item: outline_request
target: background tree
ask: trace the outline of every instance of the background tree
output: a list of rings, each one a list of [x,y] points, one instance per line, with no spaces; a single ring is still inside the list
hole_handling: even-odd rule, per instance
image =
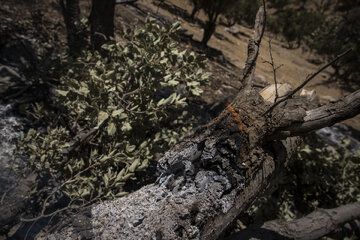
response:
[[[322,0],[294,0],[290,1],[278,0],[270,0],[269,5],[273,12],[269,17],[269,30],[277,34],[282,34],[290,48],[299,47],[303,44],[309,45],[310,49],[326,58],[331,59],[340,51],[344,51],[345,49],[352,48],[352,52],[340,61],[333,65],[335,72],[333,77],[345,85],[345,87],[355,88],[360,85],[359,79],[360,73],[358,66],[360,59],[360,43],[358,40],[360,37],[360,24],[358,20],[360,16],[360,0],[348,1]]]
[[[78,55],[81,51],[87,44],[87,35],[85,34],[81,25],[80,17],[80,13],[79,0],[58,0],[61,7],[62,13],[66,27],[67,33],[67,38],[69,50],[70,55]]]
[[[115,4],[115,0],[104,1],[98,0],[93,0],[92,5],[91,12],[89,18],[90,22],[91,44],[93,48],[103,54],[105,52],[101,47],[103,44],[109,41],[111,37],[114,37],[114,20]],[[86,48],[88,42],[87,41],[88,34],[86,31],[86,27],[81,24],[80,17],[80,13],[79,0],[59,0],[67,32],[67,37],[70,55],[74,55],[77,56],[82,50]]]
[[[315,31],[319,29],[325,19],[325,15],[320,11],[312,9],[311,5],[312,6],[317,9],[318,8],[314,6],[324,6],[320,1],[316,1],[317,5],[307,0],[298,0],[290,1],[276,0],[272,0],[269,5],[271,9],[275,12],[269,16],[269,30],[277,34],[282,34],[285,39],[288,43],[288,48],[298,48],[303,42],[304,44],[306,38],[312,35]]]
[[[109,41],[111,37],[114,37],[114,20],[115,4],[115,0],[105,0],[107,1],[99,0],[92,0],[92,7],[90,16],[91,34],[91,43],[94,49],[98,50],[100,53],[104,53],[104,51],[101,47],[103,44]]]
[[[318,53],[329,58],[333,57],[335,53],[349,47],[353,48],[353,52],[347,56],[335,65],[334,64],[335,71],[334,78],[339,80],[347,87],[357,88],[360,84],[359,78],[360,74],[359,61],[360,63],[360,24],[359,20],[360,16],[360,1],[338,1],[333,10],[327,15],[326,19],[318,30],[308,38],[307,44]]]
[[[242,24],[244,23],[248,25],[253,25],[254,21],[253,21],[260,6],[258,1],[248,0],[239,0],[238,2],[231,7],[227,8],[225,12],[224,13],[227,23],[228,26],[231,26],[237,23]]]
[[[194,19],[196,14],[200,9],[201,0],[191,0],[192,3],[194,7],[193,8],[193,9],[191,13],[191,18]]]
[[[206,46],[212,35],[215,31],[216,27],[216,22],[220,14],[224,13],[227,10],[239,4],[239,0],[199,0],[200,2],[200,8],[204,10],[208,18],[203,28],[204,32],[202,40],[202,44]]]

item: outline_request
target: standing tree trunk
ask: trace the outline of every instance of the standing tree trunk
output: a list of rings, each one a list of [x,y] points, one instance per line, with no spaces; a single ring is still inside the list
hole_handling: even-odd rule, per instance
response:
[[[98,51],[102,54],[105,54],[105,51],[100,47],[109,41],[110,37],[114,37],[114,20],[115,4],[115,0],[92,0],[92,7],[90,16],[91,32],[91,42],[94,49]]]
[[[87,44],[87,39],[86,41],[87,36],[82,32],[80,22],[80,13],[79,0],[64,0],[59,1],[62,11],[62,13],[66,27],[67,33],[67,38],[69,50],[70,55],[75,56],[80,54],[81,50],[85,48]]]
[[[233,4],[236,2],[232,0],[213,0],[209,1],[205,0],[201,0],[199,3],[199,7],[203,9],[207,15],[208,19],[204,26],[204,31],[203,38],[201,43],[205,46],[206,46],[212,35],[215,32],[217,19],[220,14],[224,13],[225,9],[230,8],[235,6]]]
[[[202,42],[203,45],[206,46],[211,37],[215,31],[216,29],[216,22],[217,18],[213,19],[209,19],[209,21],[207,21],[204,27],[204,32]]]
[[[193,19],[194,21],[195,15],[200,9],[201,7],[201,1],[199,0],[191,0],[191,1],[194,6],[190,16],[192,20]]]
[[[199,11],[199,7],[196,5],[194,5],[194,7],[191,13],[191,17],[190,15],[191,19],[195,20],[193,19],[195,19],[195,14]]]

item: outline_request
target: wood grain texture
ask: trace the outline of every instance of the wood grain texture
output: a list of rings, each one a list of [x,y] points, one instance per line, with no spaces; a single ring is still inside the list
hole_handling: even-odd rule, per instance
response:
[[[353,93],[349,95],[342,98],[334,103],[330,103],[320,107],[309,110],[307,110],[301,120],[294,121],[290,120],[284,120],[288,123],[286,127],[281,127],[277,130],[276,134],[277,136],[273,138],[281,139],[285,138],[289,136],[296,136],[305,135],[312,131],[317,130],[324,127],[330,126],[338,122],[354,117],[360,113],[360,90],[358,90]],[[299,114],[300,116],[304,114]]]

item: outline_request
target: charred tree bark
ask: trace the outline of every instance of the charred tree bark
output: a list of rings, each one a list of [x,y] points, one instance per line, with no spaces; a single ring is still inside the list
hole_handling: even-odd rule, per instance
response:
[[[243,122],[244,132],[239,129],[239,123],[229,109],[225,111],[208,125],[199,129],[192,135],[166,153],[164,157],[160,159],[158,169],[161,174],[156,184],[149,185],[126,197],[94,206],[86,213],[80,217],[82,222],[87,221],[86,225],[91,226],[91,231],[80,231],[76,229],[66,228],[57,235],[51,236],[56,239],[75,233],[74,237],[85,236],[97,239],[111,239],[116,238],[127,239],[217,239],[228,226],[255,198],[259,192],[267,186],[276,169],[276,165],[282,166],[285,161],[287,155],[282,146],[277,144],[279,151],[278,156],[284,157],[275,159],[271,151],[272,146],[265,150],[261,147],[250,148],[251,142],[261,138],[266,132],[264,122],[260,115],[265,111],[266,104],[255,91],[250,91],[235,100],[232,104],[233,109],[242,109],[237,113],[244,117]],[[79,221],[78,215],[70,224]],[[87,215],[92,217],[83,217]]]
[[[87,45],[87,37],[85,33],[81,30],[80,19],[80,13],[79,0],[61,0],[59,1],[62,11],[62,13],[66,27],[67,33],[67,38],[69,49],[70,55],[76,56],[80,54],[81,50],[83,50]]]
[[[302,218],[287,222],[286,221],[278,220],[269,221],[258,227],[251,227],[233,235],[226,239],[227,240],[256,239],[272,240],[273,239],[286,239],[309,240],[313,240],[318,239],[334,231],[343,225],[345,223],[360,218],[360,201],[352,204],[349,204],[332,209],[320,209]]]
[[[92,0],[92,7],[90,16],[91,32],[91,41],[93,48],[103,54],[106,52],[100,47],[109,41],[111,37],[114,37],[114,20],[115,4],[115,0]]]

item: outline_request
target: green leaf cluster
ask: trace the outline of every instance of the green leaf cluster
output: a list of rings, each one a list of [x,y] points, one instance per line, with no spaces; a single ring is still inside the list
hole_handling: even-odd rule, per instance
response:
[[[295,48],[299,47],[307,38],[315,33],[320,28],[322,24],[325,20],[325,15],[321,12],[310,9],[300,8],[288,7],[276,12],[268,18],[269,29],[276,34],[281,33],[284,37],[288,43],[289,48]]]
[[[191,130],[195,118],[187,113],[187,98],[199,96],[202,92],[201,86],[207,83],[209,74],[202,71],[206,63],[206,57],[184,50],[180,50],[175,38],[182,30],[180,24],[176,23],[171,26],[160,26],[155,23],[155,19],[147,18],[144,29],[125,29],[122,34],[122,41],[109,43],[102,47],[108,51],[105,58],[96,52],[86,52],[72,63],[67,64],[68,70],[61,76],[61,84],[56,90],[56,105],[61,107],[60,113],[52,119],[47,131],[41,132],[32,129],[20,139],[18,146],[18,154],[29,156],[28,165],[41,176],[50,175],[60,185],[59,189],[73,201],[88,202],[122,196],[126,194],[124,187],[129,179],[136,180],[136,172],[145,170],[156,153],[163,153]],[[39,118],[46,113],[37,104],[32,115]]]

